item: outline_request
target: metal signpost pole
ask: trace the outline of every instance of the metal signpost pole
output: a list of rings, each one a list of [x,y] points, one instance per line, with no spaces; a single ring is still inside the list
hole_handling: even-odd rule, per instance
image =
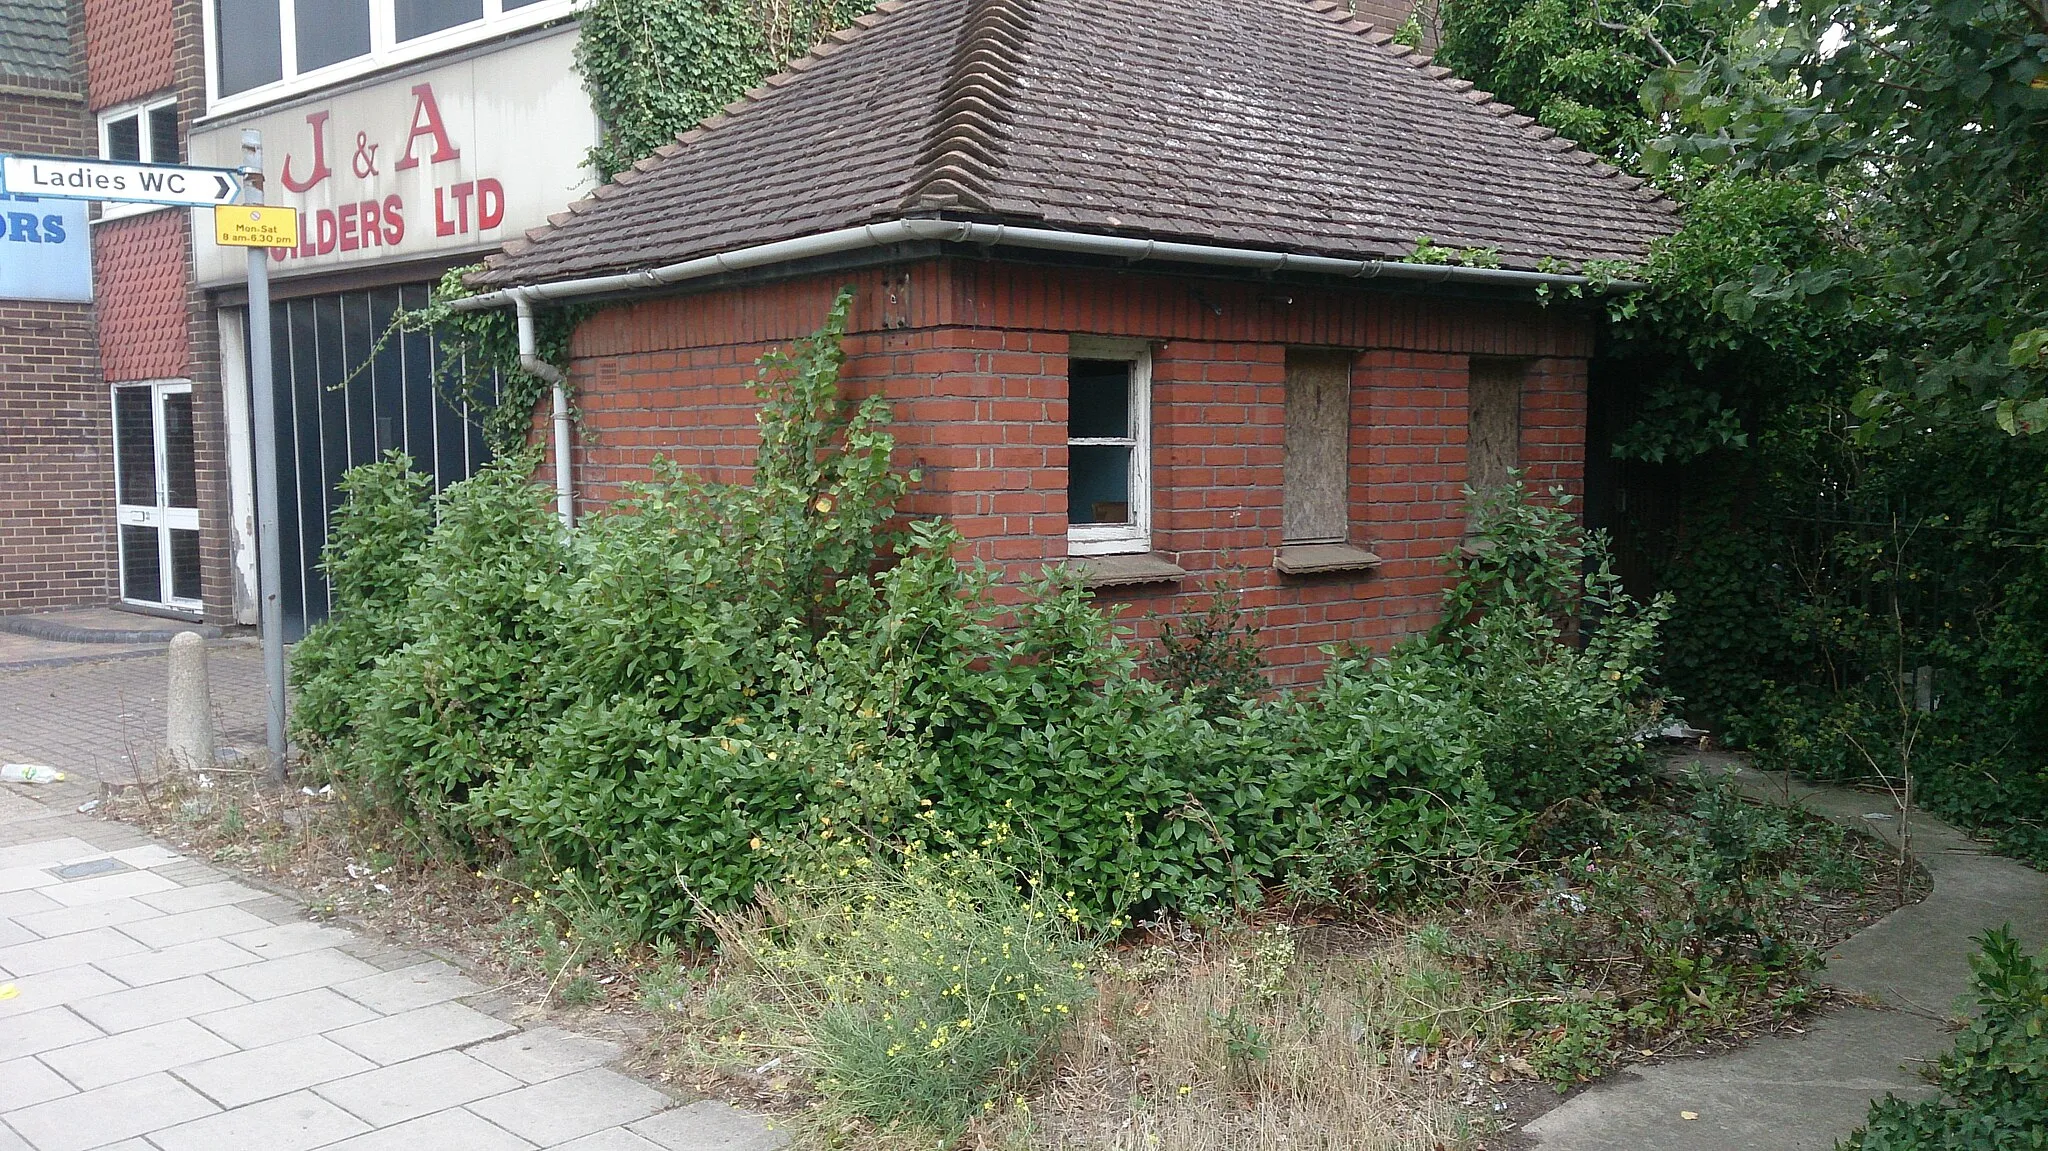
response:
[[[268,266],[269,249],[251,246],[247,250],[249,367],[258,535],[258,594],[267,700],[269,771],[272,782],[284,783],[286,771],[286,713],[276,437]],[[263,201],[261,132],[253,129],[242,132],[243,176],[256,204]]]

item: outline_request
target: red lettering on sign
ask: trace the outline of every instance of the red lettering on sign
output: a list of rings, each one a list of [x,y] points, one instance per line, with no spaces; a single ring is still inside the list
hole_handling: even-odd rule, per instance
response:
[[[382,241],[379,201],[373,200],[366,200],[359,205],[359,213],[362,235],[362,246],[366,248],[380,245]]]
[[[403,202],[400,196],[393,194],[385,197],[382,207],[384,245],[389,246],[396,246],[402,242],[405,232],[403,209]]]
[[[359,247],[358,234],[358,215],[359,203],[350,203],[341,206],[338,211],[339,231],[339,247],[342,252],[354,251]]]
[[[422,83],[413,87],[415,104],[402,158],[394,164],[394,170],[406,170],[417,166],[418,161],[414,154],[415,145],[421,136],[432,136],[435,149],[428,158],[429,164],[437,164],[458,158],[461,153],[451,143],[430,84]]]
[[[307,122],[312,131],[313,145],[313,168],[310,176],[299,180],[292,175],[292,157],[287,154],[281,173],[281,181],[288,190],[297,193],[306,192],[317,185],[332,173],[325,156],[324,142],[325,126],[331,115],[327,110],[307,115]]]
[[[495,179],[485,178],[476,181],[477,213],[479,231],[495,228],[502,222],[505,210],[504,191],[501,183]]]
[[[336,247],[338,227],[335,211],[327,209],[319,209],[314,213],[316,228],[316,242],[314,254],[323,255],[332,253]]]

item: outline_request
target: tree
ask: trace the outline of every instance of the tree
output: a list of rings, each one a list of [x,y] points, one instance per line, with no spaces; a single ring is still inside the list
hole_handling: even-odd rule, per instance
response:
[[[1856,320],[1889,335],[1871,355],[1855,402],[1867,438],[1887,443],[1930,421],[1983,418],[2014,434],[2048,430],[2048,216],[2048,11],[2039,0],[1711,0],[1725,33],[1696,63],[1670,66],[1646,84],[1645,104],[1674,114],[1671,130],[1648,146],[1651,168],[1697,159],[1740,173],[1775,173],[1828,186],[1842,197],[1836,209],[1845,240],[1804,268],[1760,268],[1748,288],[1756,301],[1833,297]]]

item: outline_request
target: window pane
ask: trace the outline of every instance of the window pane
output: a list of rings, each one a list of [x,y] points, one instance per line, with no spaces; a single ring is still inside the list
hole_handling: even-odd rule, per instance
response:
[[[177,163],[180,157],[178,112],[175,104],[165,104],[149,111],[150,148],[149,159],[156,163]]]
[[[298,72],[304,73],[320,67],[367,54],[370,46],[369,0],[297,0],[295,11]]]
[[[1130,423],[1130,363],[1121,361],[1077,360],[1071,362],[1069,378],[1069,438],[1127,438],[1133,435]]]
[[[1129,471],[1132,448],[1127,446],[1077,446],[1069,448],[1069,520],[1071,524],[1125,524],[1131,522],[1130,506]]]
[[[125,598],[150,602],[161,602],[163,598],[158,528],[124,525],[120,529],[122,552],[122,594]]]
[[[106,159],[137,161],[142,159],[140,148],[140,131],[138,117],[132,115],[106,122]]]
[[[155,465],[154,419],[151,388],[145,387],[121,387],[115,391],[115,427],[120,503],[152,507],[157,506],[157,481]]]
[[[501,6],[502,10],[507,11],[526,6],[530,4],[539,2],[539,0],[501,0]]]
[[[175,529],[169,532],[171,557],[171,596],[176,599],[195,600],[201,599],[199,531]]]
[[[196,464],[194,440],[192,395],[188,392],[165,394],[163,402],[166,476],[169,507],[196,508]]]
[[[218,83],[223,96],[282,79],[281,32],[279,0],[213,0],[220,72]]]
[[[399,40],[406,40],[482,18],[482,0],[395,0],[396,35]]]

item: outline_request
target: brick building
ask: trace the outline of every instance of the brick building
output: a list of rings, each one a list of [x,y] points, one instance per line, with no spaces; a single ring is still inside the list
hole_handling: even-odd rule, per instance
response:
[[[301,208],[306,243],[271,255],[285,609],[291,633],[326,614],[325,585],[316,565],[342,472],[390,447],[404,448],[443,483],[468,475],[487,455],[469,415],[435,383],[439,348],[430,332],[386,333],[395,311],[424,304],[433,281],[533,225],[590,182],[582,161],[598,131],[571,59],[576,33],[569,0],[17,0],[0,35],[0,151],[239,168],[245,131],[262,135],[268,200]],[[109,603],[218,622],[254,623],[254,520],[244,252],[212,243],[210,215],[185,209],[116,205],[86,205],[45,200],[35,209],[75,215],[85,303],[9,300],[10,247],[0,247],[0,614]],[[0,223],[18,206],[0,200]]]
[[[112,592],[112,535],[110,414],[96,368],[89,254],[83,206],[0,195],[0,613],[104,603]],[[81,8],[70,0],[15,0],[0,31],[0,151],[85,156],[94,150],[81,73]]]
[[[902,463],[924,473],[905,510],[953,520],[972,558],[999,565],[1014,583],[1049,563],[1072,562],[1133,622],[1200,609],[1219,578],[1264,612],[1268,655],[1286,681],[1313,677],[1324,643],[1383,642],[1432,619],[1446,554],[1464,534],[1463,488],[1525,467],[1534,481],[1576,488],[1583,482],[1590,313],[1542,295],[1585,281],[1568,270],[1594,259],[1635,258],[1672,226],[1671,207],[1647,189],[1410,52],[1329,0],[1207,0],[1195,11],[1150,0],[899,0],[498,255],[470,282],[496,292],[477,303],[530,310],[565,299],[608,303],[576,327],[568,371],[590,432],[555,472],[575,499],[605,501],[660,454],[722,478],[744,478],[755,436],[749,365],[766,347],[813,329],[842,285],[858,293],[846,347],[848,387],[892,399]],[[1494,253],[1486,268],[1402,263],[1423,240]]]

